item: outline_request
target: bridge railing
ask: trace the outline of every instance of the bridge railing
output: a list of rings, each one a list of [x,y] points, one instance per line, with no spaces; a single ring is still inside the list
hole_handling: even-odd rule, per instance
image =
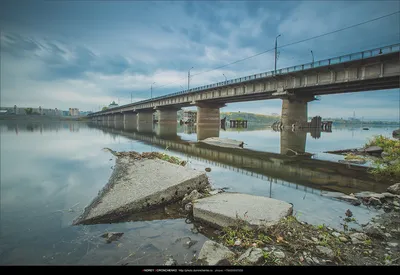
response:
[[[198,87],[162,96],[157,97],[150,99],[137,102],[133,104],[127,105],[134,105],[148,103],[156,100],[160,100],[176,96],[177,95],[188,94],[205,90],[218,87],[234,84],[243,83],[251,80],[265,78],[270,77],[276,75],[284,74],[306,70],[314,68],[342,63],[351,61],[360,60],[372,57],[396,52],[400,52],[400,44],[395,44],[387,46],[378,48],[350,54],[332,58],[318,61],[316,62],[293,66],[277,70],[276,72],[274,71],[265,72],[248,76],[238,78],[216,83]],[[98,113],[102,113],[102,111]]]

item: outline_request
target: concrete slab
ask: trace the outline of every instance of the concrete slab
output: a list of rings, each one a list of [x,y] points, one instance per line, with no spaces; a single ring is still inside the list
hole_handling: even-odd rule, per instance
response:
[[[128,156],[121,156],[117,158],[115,167],[108,183],[90,205],[86,207],[84,213],[73,222],[74,225],[79,224],[89,224],[107,222],[114,222],[122,219],[128,215],[143,212],[181,200],[186,193],[190,193],[193,189],[202,190],[209,186],[208,179],[205,172],[198,171],[174,164],[158,159],[142,159],[138,160]]]
[[[291,215],[293,210],[292,205],[286,202],[265,197],[236,193],[222,193],[209,197],[200,199],[194,202],[193,211],[194,219],[208,224],[214,227],[220,228],[237,225],[237,217],[246,221],[247,225],[253,228],[266,228],[275,224],[282,218]]]
[[[199,141],[199,142],[211,145],[228,148],[243,148],[244,142],[231,139],[214,137],[212,137]]]

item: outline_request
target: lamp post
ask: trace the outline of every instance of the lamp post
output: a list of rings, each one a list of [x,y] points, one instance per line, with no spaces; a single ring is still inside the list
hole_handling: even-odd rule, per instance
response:
[[[152,85],[156,83],[154,81],[151,85],[151,100],[152,98],[152,89],[153,91]]]
[[[275,73],[276,75],[277,60],[277,41],[278,37],[282,36],[280,35],[279,34],[276,38],[275,43],[275,71],[274,69]]]
[[[132,91],[131,93],[131,104],[132,102]]]
[[[227,82],[227,78],[223,72],[223,76],[225,77],[225,82]]]
[[[193,68],[189,69],[188,74],[188,89],[189,91],[190,83],[190,70],[192,69],[195,67],[191,67]]]
[[[314,57],[313,52],[311,49],[312,61],[312,68],[314,65]]]

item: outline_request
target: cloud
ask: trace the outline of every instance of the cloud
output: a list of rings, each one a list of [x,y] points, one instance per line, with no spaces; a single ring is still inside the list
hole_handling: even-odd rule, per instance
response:
[[[343,27],[400,9],[396,1],[355,1],[351,2],[327,1],[254,1],[180,2],[176,1],[154,2],[132,1],[117,3],[105,2],[100,5],[88,1],[82,2],[69,1],[45,3],[33,0],[20,2],[4,1],[0,13],[0,21],[4,30],[1,35],[1,105],[27,105],[56,106],[60,109],[76,106],[81,109],[97,109],[99,105],[108,105],[110,101],[120,99],[121,104],[131,103],[131,93],[134,100],[149,98],[150,84],[155,82],[153,96],[175,92],[187,86],[187,71],[192,67],[191,88],[225,80],[223,73],[229,79],[271,70],[274,66],[274,51],[216,70],[211,69],[273,48],[276,35],[282,34],[278,41],[279,46]],[[398,18],[394,16],[346,31],[279,49],[278,68],[311,62],[311,48],[317,60],[397,42],[400,33]],[[269,113],[270,108],[277,112],[280,108],[280,101],[273,103],[261,102],[230,104],[228,108],[245,109],[249,106],[260,106],[253,110]],[[321,101],[318,106],[324,106],[325,102]]]

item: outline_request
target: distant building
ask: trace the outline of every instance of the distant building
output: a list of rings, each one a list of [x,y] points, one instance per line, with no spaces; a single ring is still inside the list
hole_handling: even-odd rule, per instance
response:
[[[195,123],[197,120],[197,112],[195,111],[184,111],[183,118],[183,122],[191,123]]]
[[[79,109],[77,108],[69,108],[69,115],[72,116],[79,116]]]
[[[117,105],[114,100],[108,107],[109,109],[113,108],[118,107],[118,103]]]

